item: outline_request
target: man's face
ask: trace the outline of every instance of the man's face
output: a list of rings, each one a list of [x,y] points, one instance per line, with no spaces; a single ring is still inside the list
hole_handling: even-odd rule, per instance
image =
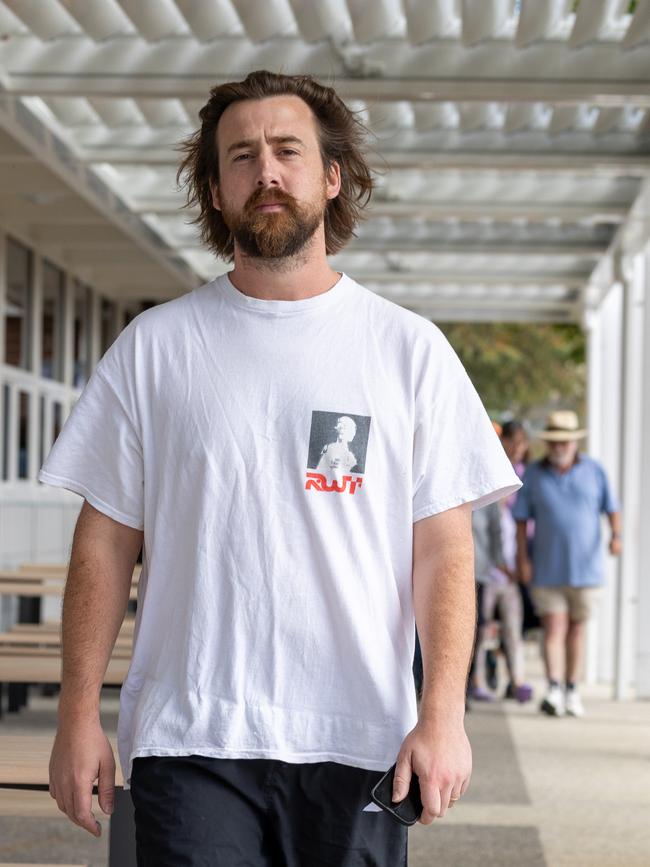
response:
[[[337,164],[325,173],[320,152],[315,118],[305,102],[296,96],[280,96],[257,100],[240,101],[227,107],[218,124],[219,183],[212,188],[214,206],[219,210],[242,252],[250,256],[276,259],[294,255],[304,247],[317,231],[323,232],[323,218],[327,202],[338,194],[340,187],[340,172]]]
[[[356,433],[356,428],[353,421],[350,418],[342,417],[337,420],[335,427],[336,434],[345,442],[350,442],[354,437]]]
[[[509,458],[512,463],[520,463],[524,459],[528,446],[528,439],[525,432],[521,430],[516,430],[511,437],[504,437],[502,441],[504,449]]]
[[[548,458],[551,464],[561,469],[569,467],[573,464],[578,448],[578,441],[562,441],[560,442],[548,442]]]

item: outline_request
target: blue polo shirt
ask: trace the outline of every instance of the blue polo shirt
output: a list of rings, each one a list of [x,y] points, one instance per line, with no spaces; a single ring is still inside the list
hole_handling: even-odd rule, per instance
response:
[[[534,585],[548,587],[569,585],[575,587],[600,586],[604,580],[601,540],[601,514],[617,512],[618,506],[611,493],[604,470],[598,462],[584,455],[579,455],[573,466],[564,474],[559,472],[546,460],[531,463],[526,469],[512,514],[516,521],[534,519],[535,525],[532,552]]]

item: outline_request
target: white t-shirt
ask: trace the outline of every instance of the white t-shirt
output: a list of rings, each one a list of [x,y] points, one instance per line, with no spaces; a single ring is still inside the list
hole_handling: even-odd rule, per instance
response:
[[[394,762],[403,739],[417,721],[413,675],[412,522],[470,501],[478,506],[509,494],[520,485],[467,375],[441,332],[432,323],[374,294],[344,275],[331,290],[303,301],[267,301],[245,296],[225,276],[135,317],[102,358],[48,456],[38,479],[79,493],[95,508],[123,524],[144,530],[144,551],[132,662],[121,695],[118,741],[124,779],[128,782],[133,757],[198,754],[215,757],[277,759],[294,763],[333,761],[372,770],[385,770]]]

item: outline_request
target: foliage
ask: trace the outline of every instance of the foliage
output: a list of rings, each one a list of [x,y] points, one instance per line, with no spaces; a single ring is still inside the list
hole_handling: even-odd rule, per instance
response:
[[[444,323],[440,326],[459,356],[489,412],[494,418],[509,415],[520,417],[529,416],[532,409],[560,405],[582,411],[585,389],[585,335],[578,326],[570,324],[472,323],[455,323]]]

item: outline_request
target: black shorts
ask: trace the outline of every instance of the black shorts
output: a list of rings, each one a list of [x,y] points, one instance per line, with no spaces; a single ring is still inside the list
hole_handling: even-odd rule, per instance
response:
[[[408,830],[385,812],[363,811],[370,800],[370,790],[383,774],[332,762],[296,764],[264,759],[226,759],[192,756],[136,758],[133,763],[131,793],[135,808],[137,867],[328,867],[407,867]]]

